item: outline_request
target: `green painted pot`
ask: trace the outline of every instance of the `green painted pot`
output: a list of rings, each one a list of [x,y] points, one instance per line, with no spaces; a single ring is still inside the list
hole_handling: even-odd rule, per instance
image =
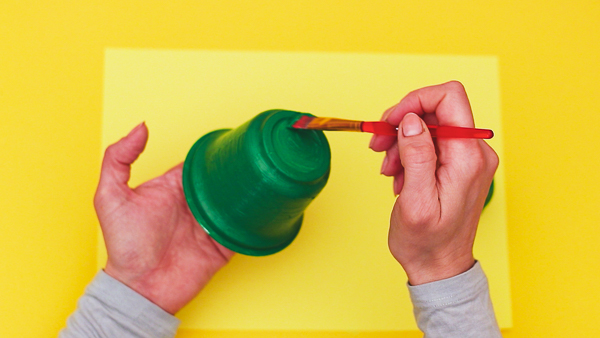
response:
[[[494,191],[494,181],[493,179],[487,195],[486,198],[484,205],[484,208],[489,204],[493,195]]]
[[[238,253],[255,256],[262,256],[275,253],[287,247],[294,239],[300,230],[304,211],[325,185],[329,176],[331,155],[329,145],[322,131],[294,129],[290,126],[304,114],[285,110],[271,110],[262,113],[235,129],[216,130],[201,137],[193,146],[186,157],[183,170],[183,187],[187,202],[195,218],[211,237],[224,246]]]

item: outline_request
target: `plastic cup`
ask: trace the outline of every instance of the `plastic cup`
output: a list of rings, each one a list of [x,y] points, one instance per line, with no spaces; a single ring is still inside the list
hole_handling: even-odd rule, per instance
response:
[[[488,191],[488,193],[486,197],[486,199],[484,203],[484,208],[489,204],[491,200],[494,193],[494,180],[492,180],[492,182]]]
[[[300,230],[305,209],[324,187],[329,176],[331,156],[329,145],[322,131],[294,129],[290,126],[304,114],[285,110],[271,110],[262,113],[235,129],[216,130],[201,137],[193,146],[186,157],[183,170],[183,187],[187,202],[195,218],[211,237],[224,246],[238,253],[255,256],[262,256],[275,253],[290,245]]]

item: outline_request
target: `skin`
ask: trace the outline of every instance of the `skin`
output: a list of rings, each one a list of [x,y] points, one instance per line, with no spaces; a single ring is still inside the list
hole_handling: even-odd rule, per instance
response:
[[[134,129],[124,138],[107,148],[103,161],[100,180],[94,200],[95,209],[101,226],[108,254],[108,259],[104,272],[125,284],[169,313],[174,314],[193,299],[209,281],[215,273],[229,261],[233,253],[215,242],[198,224],[188,208],[183,192],[181,179],[182,175],[182,163],[163,175],[149,181],[133,189],[128,186],[131,165],[144,150],[148,137],[148,129],[144,123]]]
[[[480,216],[489,188],[498,165],[498,157],[491,147],[481,139],[432,139],[425,124],[432,124],[467,127],[474,127],[473,117],[467,95],[461,83],[453,81],[443,84],[424,88],[411,92],[398,103],[383,114],[382,120],[399,126],[398,137],[375,135],[371,141],[370,147],[375,151],[386,153],[380,173],[394,178],[393,189],[397,197],[391,216],[389,236],[388,240],[390,251],[406,272],[411,285],[418,285],[453,277],[470,269],[474,264],[473,245]]]
[[[381,119],[399,127],[398,137],[374,136],[370,145],[373,150],[386,152],[381,174],[394,177],[393,190],[398,196],[392,211],[389,235],[389,246],[392,253],[407,273],[410,284],[416,285],[453,277],[470,269],[475,262],[472,249],[479,219],[489,187],[498,164],[498,156],[483,140],[461,139],[432,139],[424,123],[457,126],[474,127],[473,118],[465,90],[459,82],[450,82],[442,85],[423,88],[410,93],[402,101],[385,112]],[[183,192],[181,178],[182,164],[178,165],[166,173],[133,189],[128,186],[131,165],[144,150],[148,137],[148,128],[142,123],[121,140],[107,148],[102,165],[101,176],[94,203],[109,255],[104,272],[125,284],[169,313],[174,314],[194,298],[218,270],[229,261],[234,254],[211,239],[198,224],[188,208]]]

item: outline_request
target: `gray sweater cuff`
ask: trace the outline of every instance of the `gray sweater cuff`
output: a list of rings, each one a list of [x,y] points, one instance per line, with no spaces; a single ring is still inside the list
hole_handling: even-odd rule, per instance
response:
[[[419,308],[424,307],[431,308],[447,306],[453,304],[464,301],[483,291],[487,290],[487,279],[478,261],[474,266],[466,272],[450,278],[442,280],[414,286],[408,284],[411,298],[414,306]]]
[[[454,277],[438,281],[415,286],[408,285],[418,327],[424,332],[426,338],[479,338],[483,337],[490,338],[502,338],[496,319],[490,297],[487,279],[479,263],[477,262],[470,270]]]
[[[103,271],[99,271],[95,278],[88,287],[86,293],[91,296],[99,299],[108,306],[112,308],[136,325],[143,329],[146,328],[148,332],[153,332],[158,333],[157,337],[174,336],[180,323],[178,319],[130,288],[124,284],[108,275]]]
[[[88,286],[83,296],[79,299],[78,308],[67,320],[67,327],[59,333],[59,338],[86,337],[169,338],[175,336],[180,320],[171,315],[144,297],[104,272],[100,271]]]

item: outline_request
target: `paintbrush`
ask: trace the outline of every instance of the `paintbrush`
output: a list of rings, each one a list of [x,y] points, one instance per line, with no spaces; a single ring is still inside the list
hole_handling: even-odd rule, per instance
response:
[[[371,122],[349,120],[334,118],[317,117],[304,115],[294,123],[291,127],[298,129],[327,130],[325,131],[346,131],[367,132],[379,135],[397,136],[398,131],[398,127],[383,121]],[[466,138],[489,139],[495,135],[492,130],[449,126],[427,125],[432,137],[443,138]]]

